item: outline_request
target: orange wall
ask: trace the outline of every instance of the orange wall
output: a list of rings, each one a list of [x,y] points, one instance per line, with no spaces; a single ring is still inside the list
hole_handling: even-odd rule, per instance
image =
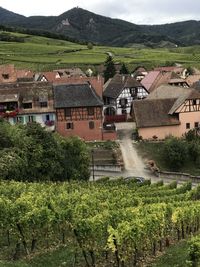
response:
[[[172,126],[154,127],[142,128],[138,129],[139,133],[139,136],[142,136],[143,139],[153,139],[153,136],[157,136],[159,140],[160,139],[165,139],[167,136],[172,135],[178,137],[180,136],[179,131],[179,125],[175,125],[177,126]]]
[[[200,124],[200,112],[189,112],[185,113],[180,113],[179,116],[180,125],[171,126],[155,127],[142,128],[138,129],[139,131],[139,135],[142,136],[143,139],[152,139],[152,138],[154,135],[158,137],[158,139],[165,139],[167,136],[172,135],[176,137],[180,137],[185,134],[189,130],[194,128],[194,124],[195,122],[199,122]],[[190,123],[190,129],[186,129],[186,123]]]
[[[57,121],[56,126],[56,131],[60,134],[65,137],[72,136],[76,135],[83,139],[87,141],[102,140],[102,135],[101,120],[93,120],[95,125],[94,129],[89,129],[89,121],[85,120],[87,121],[73,121],[74,129],[66,129],[66,125],[67,121],[61,122],[63,121]]]

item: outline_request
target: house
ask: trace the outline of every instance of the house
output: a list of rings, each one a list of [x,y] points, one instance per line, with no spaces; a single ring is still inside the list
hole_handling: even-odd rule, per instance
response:
[[[148,73],[148,71],[143,67],[139,67],[135,68],[131,75],[133,77],[138,81],[140,82],[143,78],[144,80],[144,78]]]
[[[168,83],[171,78],[171,72],[163,72],[158,70],[154,71],[150,71],[145,77],[146,78],[142,79],[141,83],[148,91],[150,93],[156,89],[158,87],[163,84],[164,84]]]
[[[176,74],[181,78],[185,79],[186,77],[187,69],[181,66],[165,66],[161,67],[158,67],[154,68],[154,71],[167,72],[172,72]]]
[[[55,128],[55,113],[53,103],[53,90],[52,85],[48,83],[34,82],[25,82],[21,83],[12,83],[0,84],[0,116],[8,120],[11,124],[20,123],[25,124],[29,122],[38,122],[52,132]]]
[[[56,128],[57,132],[64,136],[71,136],[75,135],[87,141],[102,140],[111,139],[116,139],[116,133],[115,129],[104,129],[103,116],[103,102],[94,89],[90,84],[86,83],[74,83],[68,84],[54,85],[55,108],[56,110]]]
[[[190,87],[193,87],[193,83],[194,85],[195,83],[200,81],[200,74],[195,74],[193,75],[189,75],[186,79],[187,82]]]
[[[54,85],[63,84],[75,84],[73,83],[79,84],[87,82],[92,85],[98,95],[102,98],[103,90],[104,79],[103,77],[99,75],[96,77],[78,76],[74,76],[68,77],[65,75],[63,76],[58,73],[60,72],[52,71],[50,72],[45,72],[38,74],[40,73],[35,74],[35,81],[48,82],[50,82],[54,84]]]
[[[182,136],[191,129],[199,127],[200,119],[200,91],[191,88],[177,87],[179,86],[162,85],[156,89],[143,101],[133,101],[133,112],[137,128],[138,128],[139,134],[143,139],[164,139],[170,135],[177,137],[181,137]]]
[[[151,71],[142,79],[141,83],[148,91],[150,93],[152,92],[161,85],[163,84],[167,84],[176,86],[189,87],[189,86],[186,79],[182,78],[179,74],[172,71],[170,71],[174,69],[174,67],[163,67],[159,68],[156,68],[156,70]]]
[[[20,70],[16,69],[14,65],[12,64],[8,64],[10,65],[0,65],[0,83],[7,83],[16,82],[20,79],[33,79],[33,75],[34,75],[32,71],[28,70]]]
[[[113,78],[108,80],[106,84],[104,86],[103,96],[104,102],[104,109],[105,121],[112,121],[117,122],[122,121],[126,121],[128,117],[130,114],[133,100],[140,99],[144,99],[148,94],[148,93],[144,86],[140,83],[134,78],[129,75],[124,75],[116,74]]]

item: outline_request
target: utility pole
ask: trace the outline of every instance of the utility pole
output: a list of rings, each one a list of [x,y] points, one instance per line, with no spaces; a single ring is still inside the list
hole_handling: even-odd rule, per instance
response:
[[[92,148],[91,152],[92,158],[92,171],[93,181],[95,181],[94,168],[94,151]]]

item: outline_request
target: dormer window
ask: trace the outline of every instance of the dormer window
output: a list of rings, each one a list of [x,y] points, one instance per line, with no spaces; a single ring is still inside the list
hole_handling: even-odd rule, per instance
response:
[[[9,79],[9,74],[2,74],[3,79]]]

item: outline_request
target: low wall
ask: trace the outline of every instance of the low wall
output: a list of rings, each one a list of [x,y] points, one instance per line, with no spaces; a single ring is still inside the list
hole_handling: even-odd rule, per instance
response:
[[[200,183],[200,176],[193,176],[189,174],[185,173],[173,172],[163,171],[159,171],[158,174],[159,178],[162,179],[170,179],[180,181],[189,181],[189,180],[193,182],[194,183]]]
[[[98,171],[113,172],[121,172],[122,170],[122,166],[120,165],[104,164],[100,164],[102,165],[94,165],[94,171]],[[92,172],[93,168],[92,165],[90,165],[90,169]]]

